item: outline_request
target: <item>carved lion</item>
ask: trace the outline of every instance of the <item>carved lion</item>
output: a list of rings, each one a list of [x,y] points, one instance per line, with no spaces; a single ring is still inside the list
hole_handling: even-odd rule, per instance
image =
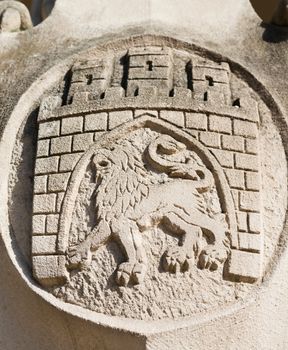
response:
[[[207,191],[215,184],[212,173],[205,167],[196,153],[188,150],[184,144],[167,135],[162,135],[151,141],[143,155],[129,143],[117,145],[112,149],[102,148],[93,156],[92,161],[96,176],[96,225],[86,240],[75,246],[69,248],[68,255],[71,267],[81,266],[82,261],[89,262],[93,253],[110,239],[117,240],[127,260],[118,266],[116,280],[119,285],[136,284],[141,283],[144,279],[147,267],[147,258],[142,243],[141,232],[161,225],[180,237],[180,245],[167,250],[162,258],[164,270],[169,272],[188,271],[196,262],[200,268],[215,270],[226,260],[229,252],[229,241],[226,235],[226,225],[209,216],[203,206],[203,198],[200,194]],[[161,182],[154,177],[152,172],[166,175],[166,180]],[[203,234],[208,244],[202,248],[201,243]]]

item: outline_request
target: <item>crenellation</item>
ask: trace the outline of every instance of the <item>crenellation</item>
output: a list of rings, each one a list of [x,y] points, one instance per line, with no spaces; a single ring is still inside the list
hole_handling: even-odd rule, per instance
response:
[[[170,97],[173,97],[185,100],[186,101],[190,101],[192,98],[192,91],[189,89],[181,87],[174,87],[173,90],[174,94]]]
[[[204,93],[204,101],[207,101],[212,104],[217,103],[218,103],[221,105],[228,104],[227,101],[227,93],[225,87],[220,85],[221,84],[216,84],[219,85],[219,89],[210,89]]]
[[[87,103],[89,100],[90,93],[86,91],[81,91],[77,90],[70,98],[71,104],[75,105],[73,106],[77,105],[81,106]],[[95,94],[95,91],[94,92]]]
[[[245,93],[246,94],[242,95],[240,101],[241,105],[241,109],[242,109],[247,112],[244,112],[248,114],[249,114],[249,118],[256,123],[259,123],[260,119],[259,117],[258,104],[253,97],[249,96],[249,94]]]
[[[54,96],[48,96],[44,98],[41,102],[38,115],[38,122],[43,121],[47,119],[52,115],[53,117],[54,111],[54,110],[61,106],[62,104],[62,99],[60,96],[56,95]],[[40,127],[38,132],[40,132],[41,128]],[[42,132],[41,130],[41,132],[40,135]],[[44,132],[43,135],[45,134]]]
[[[115,102],[121,99],[125,96],[125,91],[122,87],[118,86],[116,87],[110,87],[105,90],[104,94],[103,99],[105,99],[105,101],[113,101]]]
[[[195,80],[194,78],[193,83],[193,98],[194,100],[204,102],[202,101],[208,100],[208,84],[206,80]]]
[[[164,97],[168,97],[169,95],[169,89],[168,89],[165,87],[161,89],[159,87],[151,86],[146,86],[143,84],[139,88],[139,86],[136,82],[135,86],[134,84],[131,84],[131,88],[134,92],[134,96],[137,98],[139,96],[144,96],[148,99],[157,98],[161,95]]]

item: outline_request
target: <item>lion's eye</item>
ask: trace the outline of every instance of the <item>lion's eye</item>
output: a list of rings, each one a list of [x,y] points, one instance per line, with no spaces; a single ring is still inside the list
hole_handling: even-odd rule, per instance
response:
[[[103,161],[98,162],[98,165],[102,167],[107,167],[109,164],[109,162],[105,160],[101,160]]]

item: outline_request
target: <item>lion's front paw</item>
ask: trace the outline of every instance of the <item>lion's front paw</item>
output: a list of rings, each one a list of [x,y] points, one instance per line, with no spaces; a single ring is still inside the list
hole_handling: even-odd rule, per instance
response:
[[[68,248],[67,255],[68,264],[70,268],[77,268],[86,265],[90,264],[92,257],[91,251],[89,246],[83,242],[78,245],[74,245]]]
[[[227,250],[226,248],[221,246],[210,245],[204,249],[199,256],[198,265],[200,269],[207,269],[211,271],[214,271],[218,269],[220,265],[221,265],[226,261],[228,254]]]
[[[181,272],[189,271],[194,264],[195,260],[194,256],[194,252],[188,253],[180,247],[175,247],[177,248],[170,249],[165,252],[163,258],[163,267],[166,272],[174,273]]]
[[[119,265],[116,277],[116,281],[118,285],[123,286],[127,286],[130,282],[133,284],[140,284],[143,282],[146,272],[147,268],[146,264],[138,262],[134,263],[126,262]]]

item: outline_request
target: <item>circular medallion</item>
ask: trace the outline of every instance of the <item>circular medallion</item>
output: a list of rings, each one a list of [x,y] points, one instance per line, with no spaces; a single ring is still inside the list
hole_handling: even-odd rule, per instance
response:
[[[1,163],[4,174],[1,191],[8,204],[1,208],[2,230],[9,254],[31,288],[57,306],[67,311],[103,324],[138,331],[145,325],[150,332],[165,319],[165,327],[176,328],[184,324],[202,322],[207,315],[219,315],[227,309],[232,311],[258,293],[263,278],[269,274],[271,262],[282,233],[286,210],[287,187],[286,158],[278,125],[281,115],[277,106],[257,80],[239,66],[207,51],[165,38],[147,36],[114,43],[78,55],[50,71],[24,95],[12,114],[2,141]]]

